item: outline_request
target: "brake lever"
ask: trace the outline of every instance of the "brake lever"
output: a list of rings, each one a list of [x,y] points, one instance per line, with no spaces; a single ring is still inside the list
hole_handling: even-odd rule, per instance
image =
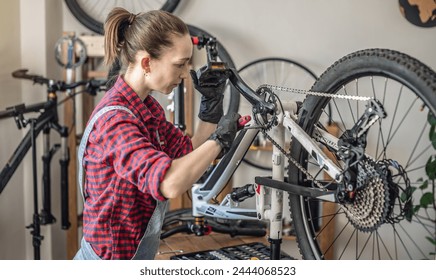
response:
[[[93,96],[96,96],[98,91],[104,91],[106,87],[105,88],[106,81],[102,80],[94,80],[94,79],[89,81],[86,87],[89,94]]]
[[[238,119],[237,128],[239,130],[243,129],[247,123],[249,123],[251,119],[251,116],[249,115],[245,115],[247,116],[242,116]]]

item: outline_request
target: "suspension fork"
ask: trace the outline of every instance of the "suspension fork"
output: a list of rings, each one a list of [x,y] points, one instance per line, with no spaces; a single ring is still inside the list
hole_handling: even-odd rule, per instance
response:
[[[68,169],[70,158],[69,154],[68,141],[68,128],[60,125],[56,122],[57,123],[52,123],[53,128],[60,134],[61,138],[60,151],[61,149],[61,156],[59,161],[61,172],[61,181],[60,185],[61,191],[61,225],[62,229],[66,230],[70,228],[69,216],[69,212],[68,179]]]
[[[50,168],[52,159],[54,154],[60,145],[56,145],[52,148],[50,148],[50,128],[47,124],[43,130],[43,156],[42,154],[43,170],[42,178],[43,184],[43,207],[40,216],[42,225],[53,224],[56,220],[51,211],[51,172]]]

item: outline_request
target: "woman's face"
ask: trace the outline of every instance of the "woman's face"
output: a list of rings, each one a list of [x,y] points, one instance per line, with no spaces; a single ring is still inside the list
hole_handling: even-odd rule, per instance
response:
[[[187,34],[182,36],[176,35],[172,35],[173,46],[163,51],[161,57],[158,59],[151,59],[150,62],[149,84],[152,89],[168,95],[176,87],[182,82],[182,79],[187,78],[189,71],[189,62],[192,56],[193,46],[190,35]]]

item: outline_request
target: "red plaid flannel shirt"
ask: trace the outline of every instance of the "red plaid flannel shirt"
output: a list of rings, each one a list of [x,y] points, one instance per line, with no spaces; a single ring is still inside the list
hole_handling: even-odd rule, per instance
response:
[[[172,159],[178,158],[192,151],[192,144],[190,138],[183,135],[181,131],[172,124],[166,120],[164,111],[157,101],[150,95],[143,101],[120,76],[114,86],[108,91],[95,109],[93,115],[104,107],[116,105],[124,106],[133,112],[135,117],[123,110],[113,110],[105,113],[97,121],[89,137],[83,161],[85,172],[85,188],[88,195],[85,202],[83,216],[83,232],[85,240],[90,243],[96,253],[103,259],[131,259],[145,231],[156,204],[156,200],[165,200],[159,190],[159,186],[171,164]]]

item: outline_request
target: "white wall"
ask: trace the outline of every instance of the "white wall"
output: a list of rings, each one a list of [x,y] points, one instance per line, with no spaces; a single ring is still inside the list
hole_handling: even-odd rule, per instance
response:
[[[11,72],[21,68],[28,68],[31,73],[56,78],[60,78],[60,68],[55,64],[53,48],[62,31],[61,22],[61,2],[54,0],[4,0],[0,3],[1,17],[1,70],[1,93],[0,105],[2,109],[15,104],[41,102],[46,100],[45,87],[33,85],[31,81],[21,81],[11,78]],[[34,259],[34,252],[30,230],[24,227],[32,223],[34,199],[31,157],[30,151],[0,196],[0,247],[0,259]],[[65,258],[65,251],[57,248],[66,248],[64,233],[59,230],[59,222],[52,226],[42,226],[41,233],[44,237],[40,250],[42,259]],[[19,131],[11,118],[0,122],[3,131],[9,132],[0,134],[2,146],[0,157],[0,162],[3,166],[7,161],[18,143],[17,139],[21,138],[27,130]],[[58,168],[55,166],[52,172],[53,185],[52,195],[53,199],[52,210],[58,220],[60,220],[58,197],[60,196],[55,183],[59,181]],[[39,211],[42,207],[41,195],[39,192]],[[59,159],[55,156],[52,161],[56,166]],[[38,152],[39,170],[41,170],[40,154]],[[41,142],[39,138],[37,149],[41,150]],[[39,175],[38,183],[41,187],[41,180]],[[58,137],[52,140],[58,141]]]
[[[282,56],[296,59],[309,67],[319,74],[334,61],[346,54],[359,49],[374,47],[390,48],[405,52],[421,60],[435,69],[436,63],[436,58],[434,50],[436,39],[436,28],[425,29],[414,26],[402,17],[398,5],[398,1],[383,1],[333,0],[327,1],[319,0],[303,1],[299,0],[271,1],[230,0],[214,1],[203,0],[199,1],[186,1],[176,13],[189,23],[200,27],[208,31],[220,39],[233,58],[238,67],[250,61],[263,56]]]
[[[20,67],[21,62],[20,47],[20,22],[19,1],[8,0],[0,2],[0,33],[2,37],[0,40],[0,111],[8,106],[22,102],[20,82],[11,78],[11,72]],[[25,259],[25,247],[24,240],[27,234],[25,229],[23,199],[23,168],[19,168],[9,183],[0,195],[0,259]],[[21,132],[16,127],[15,122],[11,119],[0,120],[0,153],[0,166],[4,166],[8,160],[11,152],[15,147],[15,139],[21,138]]]
[[[436,28],[425,29],[414,26],[403,18],[398,7],[398,1],[362,0],[313,0],[309,1],[297,0],[279,0],[265,1],[243,0],[183,0],[175,13],[188,23],[206,30],[220,40],[232,57],[237,68],[257,58],[269,56],[280,56],[294,59],[306,65],[319,75],[337,59],[355,50],[372,47],[391,48],[407,53],[419,59],[436,70],[436,56],[434,51],[436,43]],[[9,77],[10,72],[20,66],[27,67],[43,75],[47,74],[56,75],[61,71],[54,62],[52,49],[56,39],[60,37],[62,31],[74,31],[80,33],[91,33],[70,14],[63,1],[49,0],[2,0],[0,4],[0,33],[2,37],[0,43],[1,56],[0,79],[0,109],[21,101],[20,84]],[[32,207],[31,178],[26,176],[23,183],[23,176],[17,173],[0,197],[0,259],[33,259],[29,231],[23,227],[28,224]],[[41,249],[46,253],[43,258],[63,258],[65,254],[64,235],[58,224],[51,227],[43,244],[49,247]],[[2,120],[0,124],[2,131],[9,131],[0,135],[0,156],[0,163],[5,163],[16,141],[20,135],[16,130],[13,123]],[[23,82],[23,100],[29,101],[28,92],[35,92],[39,90]],[[238,174],[249,172],[243,165],[235,179],[235,185],[245,184]],[[30,171],[30,164],[25,167]]]

